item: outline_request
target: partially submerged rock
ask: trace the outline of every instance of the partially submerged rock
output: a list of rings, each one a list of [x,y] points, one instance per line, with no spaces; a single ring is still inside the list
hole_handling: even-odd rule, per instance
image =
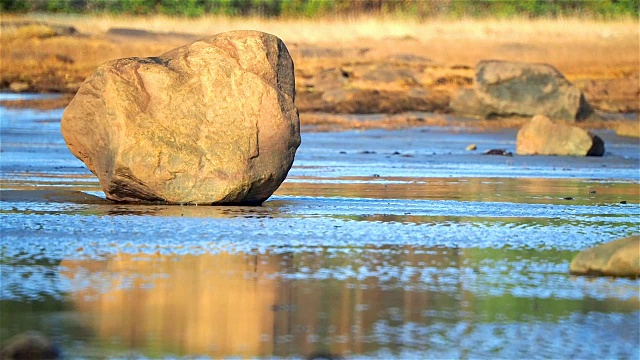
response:
[[[570,265],[570,270],[571,274],[590,275],[619,276],[624,277],[636,277],[640,276],[640,236],[631,236],[596,246],[581,252],[573,259]]]
[[[513,62],[490,60],[480,61],[476,68],[476,76],[473,88],[462,90],[451,104],[452,109],[457,113],[464,115],[482,118],[487,118],[507,116],[532,116],[538,114],[542,114],[558,120],[571,121],[584,120],[594,115],[593,109],[587,102],[579,89],[568,81],[560,72],[550,65],[519,62]]]
[[[516,152],[519,155],[553,155],[576,156],[602,156],[605,150],[603,140],[597,136],[585,130],[575,126],[563,123],[555,122],[543,115],[537,115],[517,131]]]
[[[84,162],[98,178],[107,198],[115,201],[208,204],[260,204],[274,192],[286,177],[300,142],[298,111],[295,106],[295,85],[293,63],[285,45],[275,36],[255,31],[234,31],[202,39],[168,52],[158,57],[118,59],[101,65],[85,82],[64,112],[61,127],[64,138],[72,153]]]

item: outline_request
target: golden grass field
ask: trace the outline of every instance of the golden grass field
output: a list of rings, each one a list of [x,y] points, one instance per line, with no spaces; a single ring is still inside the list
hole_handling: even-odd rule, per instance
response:
[[[464,20],[458,21],[367,18],[347,19],[305,19],[277,20],[257,18],[234,18],[210,16],[193,19],[175,18],[161,16],[141,17],[31,15],[15,16],[2,15],[2,21],[43,21],[48,23],[74,26],[80,33],[99,37],[111,28],[130,28],[162,33],[175,32],[206,36],[232,30],[249,29],[264,31],[278,36],[287,43],[307,43],[340,47],[375,47],[375,53],[404,52],[421,54],[441,63],[474,65],[478,60],[490,58],[552,63],[569,77],[589,76],[614,77],[620,73],[638,71],[640,59],[640,23],[633,19],[610,22],[574,19],[534,20],[525,19],[511,20]],[[153,51],[169,49],[177,44],[169,40],[166,44],[124,44],[111,55],[104,54],[104,60],[122,55],[156,55]],[[85,54],[88,60],[99,58],[98,53]],[[100,49],[98,43],[94,43],[97,53]]]
[[[562,72],[566,77],[584,90],[588,100],[604,111],[637,111],[640,64],[640,24],[637,19],[602,21],[583,19],[539,19],[485,20],[471,19],[456,21],[438,19],[421,21],[399,17],[383,18],[365,17],[355,18],[287,19],[239,18],[208,16],[193,19],[158,16],[145,17],[109,16],[69,16],[36,14],[16,15],[2,14],[0,87],[7,89],[14,82],[28,91],[52,91],[73,94],[85,78],[100,64],[112,59],[135,56],[155,56],[201,37],[232,30],[251,29],[271,33],[281,38],[289,48],[295,63],[298,86],[322,70],[359,64],[377,64],[394,55],[409,55],[427,59],[432,65],[427,73],[431,78],[448,77],[454,80],[436,84],[427,79],[421,80],[425,87],[444,89],[452,94],[467,83],[455,81],[456,77],[472,79],[476,62],[485,59],[495,59],[549,63]],[[53,36],[46,27],[14,25],[27,22],[42,22],[48,24],[74,26],[80,36]],[[107,32],[114,27],[149,31],[153,36],[119,37]],[[326,49],[338,51],[339,55],[321,56]]]

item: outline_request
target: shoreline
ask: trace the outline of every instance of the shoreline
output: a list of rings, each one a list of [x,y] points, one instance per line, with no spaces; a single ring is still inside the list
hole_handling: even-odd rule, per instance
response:
[[[409,111],[394,114],[377,113],[373,114],[347,114],[315,112],[300,112],[301,130],[305,132],[338,132],[352,130],[371,130],[375,129],[392,130],[427,127],[437,127],[457,129],[474,132],[489,132],[504,129],[518,129],[530,119],[526,117],[506,117],[494,119],[477,119],[458,116],[447,113]],[[605,113],[599,112],[600,120],[576,121],[573,125],[589,130],[612,130],[616,131],[623,126],[633,126],[635,122],[640,122],[640,113]],[[60,96],[49,98],[8,100],[0,99],[0,106],[9,109],[31,109],[45,111],[63,109],[75,94],[59,94]]]

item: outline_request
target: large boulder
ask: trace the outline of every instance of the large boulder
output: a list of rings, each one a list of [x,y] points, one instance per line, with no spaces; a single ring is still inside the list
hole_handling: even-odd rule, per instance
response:
[[[479,63],[476,68],[476,75],[473,89],[463,89],[451,103],[452,109],[457,113],[473,117],[488,118],[507,116],[532,116],[538,114],[542,114],[555,119],[573,122],[586,119],[595,115],[592,107],[588,104],[579,88],[570,83],[560,72],[550,65],[529,63],[486,60]]]
[[[158,57],[118,59],[102,64],[83,84],[65,111],[62,120],[62,133],[69,148],[97,176],[108,199],[129,202],[161,202],[187,204],[260,204],[274,192],[286,177],[300,142],[298,111],[295,106],[295,86],[293,62],[284,43],[275,36],[255,31],[234,31],[202,39],[170,51]]]
[[[602,156],[605,151],[603,139],[579,127],[564,123],[555,122],[543,115],[537,115],[527,123],[521,127],[517,134],[516,147],[516,153],[519,155],[551,155],[574,156]]]
[[[640,236],[631,236],[596,246],[581,252],[574,258],[570,264],[570,272],[574,274],[614,276],[635,277],[640,276]]]

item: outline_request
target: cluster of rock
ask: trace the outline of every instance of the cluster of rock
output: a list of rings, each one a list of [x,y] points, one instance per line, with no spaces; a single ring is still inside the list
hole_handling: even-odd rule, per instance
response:
[[[204,38],[156,57],[119,59],[103,64],[86,80],[64,112],[61,126],[63,136],[70,150],[99,178],[102,189],[110,200],[130,202],[157,202],[183,204],[261,204],[281,185],[290,169],[300,140],[298,111],[295,105],[295,84],[293,63],[285,44],[275,36],[255,31],[235,31]]]
[[[603,156],[605,149],[601,138],[571,123],[597,118],[592,107],[588,103],[580,90],[572,84],[555,68],[546,64],[532,64],[528,63],[488,60],[479,62],[476,68],[476,77],[472,88],[463,90],[451,101],[451,107],[456,113],[466,116],[487,119],[502,117],[526,117],[533,118],[520,129],[517,136],[516,152],[520,155]]]

